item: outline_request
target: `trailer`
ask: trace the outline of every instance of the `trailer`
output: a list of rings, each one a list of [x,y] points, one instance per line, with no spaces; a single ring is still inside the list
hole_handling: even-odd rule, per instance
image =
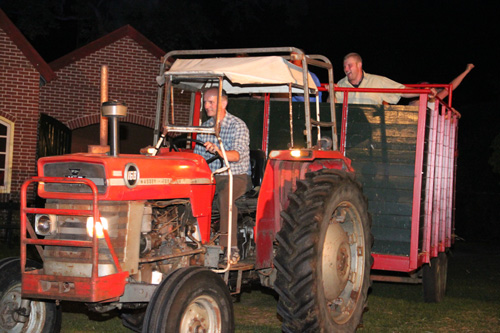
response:
[[[452,107],[451,84],[408,84],[404,92],[420,94],[417,105],[375,105],[349,104],[348,92],[385,93],[402,93],[402,89],[348,88],[334,88],[340,92],[344,92],[345,100],[337,102],[335,111],[339,138],[339,151],[351,160],[357,179],[363,185],[363,193],[368,199],[374,239],[372,254],[374,262],[371,268],[371,280],[417,284],[423,284],[425,302],[438,302],[443,299],[446,287],[447,257],[455,239],[455,190],[458,124],[460,113]],[[280,132],[277,124],[287,121],[288,102],[271,100],[269,108],[273,110],[269,127],[268,149],[285,149],[288,142]],[[427,95],[431,88],[448,90],[449,98],[447,102],[437,99],[436,103],[428,103]],[[301,113],[301,106],[298,102],[292,117],[293,125],[300,128],[306,125]],[[261,113],[254,117],[245,118],[255,131],[262,126]],[[330,112],[327,103],[320,103],[317,112],[318,118],[326,119]],[[236,109],[248,109],[253,107],[249,101],[233,101]],[[305,138],[295,135],[296,145],[306,145]],[[331,129],[315,132],[315,136],[330,135]],[[257,111],[261,106],[253,106]]]
[[[416,84],[407,86],[412,89],[448,89],[449,97],[447,102],[437,99],[436,103],[428,103],[426,96],[421,95],[417,106],[391,105],[370,106],[362,105],[348,105],[348,93],[352,88],[337,88],[345,92],[342,107],[342,130],[340,150],[350,158],[368,199],[373,222],[372,231],[375,239],[372,254],[374,260],[371,276],[372,280],[423,284],[424,300],[428,302],[438,302],[443,299],[446,288],[448,253],[455,240],[455,190],[458,124],[461,115],[452,106],[451,84]],[[397,91],[389,89],[357,89],[358,92],[377,93],[392,93]]]

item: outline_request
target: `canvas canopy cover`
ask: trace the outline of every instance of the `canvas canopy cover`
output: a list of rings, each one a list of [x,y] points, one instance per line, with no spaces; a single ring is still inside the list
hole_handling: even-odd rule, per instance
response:
[[[304,93],[304,88],[303,71],[301,67],[295,65],[280,56],[268,56],[264,57],[211,58],[203,59],[177,59],[169,70],[164,74],[175,76],[176,82],[180,78],[183,85],[186,85],[196,89],[208,88],[215,85],[219,85],[217,81],[212,80],[208,82],[199,80],[195,81],[189,81],[188,78],[197,78],[207,76],[221,76],[224,78],[223,83],[223,88],[229,94],[256,93],[288,93],[290,83],[292,86],[292,93]],[[308,72],[308,86],[310,93],[316,93],[317,88],[310,74]]]

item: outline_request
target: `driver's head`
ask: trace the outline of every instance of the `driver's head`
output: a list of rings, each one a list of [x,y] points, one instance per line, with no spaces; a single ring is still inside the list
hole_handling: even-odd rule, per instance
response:
[[[219,90],[216,86],[215,88],[210,88],[205,91],[203,99],[204,99],[204,107],[208,117],[215,117],[217,112],[217,105]],[[222,90],[221,99],[221,109],[222,107],[221,120],[225,116],[228,99],[227,95],[224,90]]]

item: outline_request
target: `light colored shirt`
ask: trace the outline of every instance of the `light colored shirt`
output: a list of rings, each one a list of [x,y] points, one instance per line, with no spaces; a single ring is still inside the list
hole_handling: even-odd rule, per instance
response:
[[[401,94],[395,93],[371,93],[349,92],[348,97],[348,104],[371,104],[378,105],[383,104],[384,101],[390,104],[397,104],[401,98]],[[361,83],[358,88],[380,88],[401,89],[405,89],[404,85],[382,76],[365,73]],[[346,76],[336,84],[340,87],[355,88],[348,80]],[[344,92],[336,92],[335,95],[337,103],[343,103]]]
[[[249,130],[245,123],[239,118],[227,112],[223,120],[222,119],[220,134],[224,147],[226,151],[237,151],[239,154],[239,160],[235,162],[229,162],[233,175],[247,174],[251,174],[250,164],[249,143],[250,145]],[[204,142],[211,142],[215,144],[220,148],[218,141],[214,134],[199,134],[196,138]],[[214,155],[206,151],[205,147],[199,145],[195,145],[194,153],[201,155],[206,159],[213,157]],[[208,165],[213,172],[221,167],[220,161],[215,161]],[[202,124],[202,126],[209,127],[213,127],[215,122],[214,118],[210,118]],[[225,172],[219,175],[226,175],[229,173]]]

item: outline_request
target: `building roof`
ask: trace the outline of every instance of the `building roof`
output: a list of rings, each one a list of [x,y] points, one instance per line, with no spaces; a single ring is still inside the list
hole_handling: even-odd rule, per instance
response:
[[[2,9],[0,9],[0,28],[5,31],[5,32],[16,46],[17,46],[27,59],[34,67],[40,74],[46,82],[49,82],[55,78],[56,78],[56,75],[52,69],[44,60],[40,55],[33,47],[19,30],[8,17]]]
[[[153,55],[159,59],[166,54],[166,53],[143,35],[129,25],[126,25],[68,54],[50,63],[51,68],[56,71],[89,55],[121,39],[125,37],[130,37]]]

